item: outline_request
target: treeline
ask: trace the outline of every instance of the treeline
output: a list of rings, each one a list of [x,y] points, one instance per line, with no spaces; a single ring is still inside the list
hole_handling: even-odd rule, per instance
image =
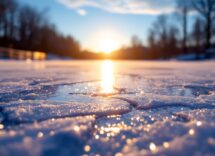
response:
[[[80,45],[75,39],[70,36],[65,36],[59,33],[53,24],[49,22],[45,15],[45,10],[44,12],[40,12],[29,6],[20,6],[16,0],[0,0],[0,46],[19,49],[27,50],[40,51],[52,53],[64,56],[72,56],[72,57],[76,56],[80,50]]]
[[[159,15],[157,19],[153,24],[148,32],[147,42],[147,48],[140,44],[136,37],[136,41],[132,39],[131,46],[127,48],[123,48],[114,53],[114,58],[135,59],[153,59],[168,58],[176,56],[181,54],[196,53],[196,58],[203,54],[207,57],[207,52],[213,48],[215,48],[215,0],[177,0],[175,6],[176,13],[173,15],[166,15],[168,14]],[[189,16],[192,16],[192,22],[190,20]],[[191,23],[193,24],[190,29],[189,25],[192,24]],[[134,41],[136,42],[134,45]]]
[[[158,16],[157,20],[153,23],[147,34],[147,45],[143,45],[141,40],[135,35],[131,40],[131,45],[120,49],[114,52],[109,56],[108,56],[103,53],[95,53],[87,51],[82,51],[78,42],[72,37],[63,35],[56,29],[54,25],[49,22],[46,16],[45,12],[40,12],[28,6],[20,6],[16,0],[0,0],[0,46],[19,49],[27,50],[40,51],[78,58],[85,59],[101,59],[109,57],[115,59],[156,59],[173,57],[181,54],[196,53],[196,56],[203,55],[207,56],[207,51],[215,47],[215,0],[176,0],[175,7],[175,15],[170,15],[166,14]]]

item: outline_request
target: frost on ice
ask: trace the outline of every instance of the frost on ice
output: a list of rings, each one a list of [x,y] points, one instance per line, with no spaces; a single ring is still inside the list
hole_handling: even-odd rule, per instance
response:
[[[181,63],[177,62],[93,62],[82,62],[78,61],[70,62],[33,62],[29,64],[22,62],[6,62],[0,62],[0,155],[4,156],[17,155],[81,155],[85,154],[90,155],[195,155],[214,155],[215,151],[215,62],[210,62]]]

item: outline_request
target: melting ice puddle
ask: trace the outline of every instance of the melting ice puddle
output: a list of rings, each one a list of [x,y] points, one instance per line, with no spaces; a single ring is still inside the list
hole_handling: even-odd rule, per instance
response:
[[[91,83],[82,83],[84,84],[70,85],[62,85],[58,87],[56,91],[52,96],[48,98],[48,100],[55,101],[75,102],[91,102],[92,100],[92,98],[90,98],[90,92],[93,92],[97,89],[89,84]],[[89,96],[86,96],[87,95]]]
[[[198,97],[200,95],[205,95],[210,94],[210,91],[212,91],[211,88],[204,87],[200,86],[196,86],[189,85],[185,86],[181,86],[173,87],[168,88],[162,92],[161,90],[161,93],[164,93],[166,95],[175,96],[179,96],[194,97]]]
[[[173,87],[171,88],[167,88],[160,91],[160,90],[158,91],[162,94],[172,96],[180,96],[191,97],[195,97],[196,95],[194,91],[195,90],[189,89],[191,88],[187,88],[181,87],[182,88],[178,87]]]
[[[48,98],[47,100],[55,101],[74,102],[82,102],[86,103],[89,102],[93,102],[95,98],[102,97],[106,97],[103,95],[109,95],[109,93],[106,94],[101,92],[101,82],[95,82],[91,83],[84,83],[72,85],[62,85],[58,86],[58,87],[53,95]],[[195,88],[187,87],[173,87],[169,88],[165,88],[159,89],[155,91],[151,90],[143,91],[143,92],[170,96],[179,96],[194,97],[198,96],[202,94],[209,94],[209,92],[204,90],[200,90]],[[125,94],[132,96],[143,96],[142,92],[142,91],[135,92],[135,88],[133,89],[123,90],[121,93],[118,88],[118,90],[112,92],[113,95],[117,94],[119,96]]]
[[[59,85],[56,91],[52,96],[47,99],[50,100],[56,101],[75,102],[92,102],[93,97],[107,97],[112,95],[116,95],[120,96],[121,95],[126,94],[130,96],[144,96],[143,92],[144,93],[149,93],[161,95],[172,96],[177,96],[196,97],[202,94],[209,94],[209,89],[205,87],[188,85],[189,86],[172,86],[164,88],[163,87],[159,88],[158,87],[154,88],[144,79],[143,80],[141,76],[134,82],[133,76],[135,75],[126,75],[121,74],[121,76],[116,76],[114,70],[115,70],[113,62],[109,61],[105,61],[101,64],[100,77],[101,82],[87,82],[79,83],[71,85]],[[135,88],[134,83],[138,83]],[[138,86],[141,89],[137,89]]]
[[[81,83],[73,85],[65,85],[59,86],[57,90],[54,95],[49,98],[49,100],[60,101],[80,102],[91,102],[88,100],[92,99],[92,96],[107,96],[119,93],[122,90],[114,88],[115,83],[115,79],[113,62],[109,61],[104,61],[101,65],[101,69],[100,73],[101,77],[100,76],[101,81],[100,82],[86,83]]]

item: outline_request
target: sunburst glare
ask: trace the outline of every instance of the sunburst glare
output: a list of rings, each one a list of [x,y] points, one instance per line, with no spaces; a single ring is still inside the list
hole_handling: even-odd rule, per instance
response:
[[[109,54],[118,48],[117,43],[117,42],[110,38],[106,38],[101,41],[99,46],[100,46],[101,51],[102,51],[107,54]]]
[[[112,93],[114,90],[114,75],[113,62],[109,60],[104,60],[106,61],[102,62],[101,69],[101,92],[104,93],[109,94],[107,93]]]

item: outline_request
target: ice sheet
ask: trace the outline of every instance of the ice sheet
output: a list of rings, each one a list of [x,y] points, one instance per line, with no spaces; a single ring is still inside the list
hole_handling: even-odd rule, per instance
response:
[[[214,155],[215,151],[215,62],[154,62],[132,61],[57,61],[35,62],[1,61],[0,64],[0,155],[28,155],[32,156],[41,155],[80,155],[84,154],[93,155],[118,155],[122,154],[129,155]]]

